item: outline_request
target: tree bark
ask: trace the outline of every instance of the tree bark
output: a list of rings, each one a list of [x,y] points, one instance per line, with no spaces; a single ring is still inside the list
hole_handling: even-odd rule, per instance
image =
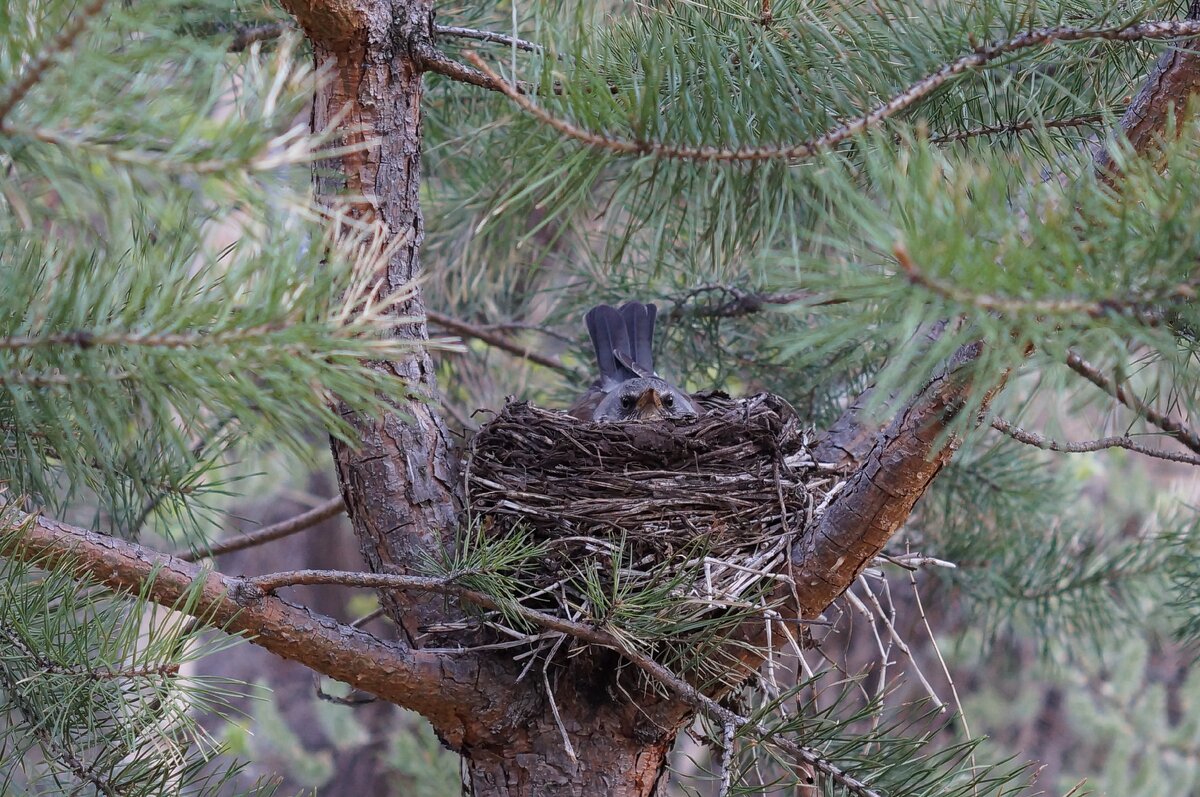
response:
[[[673,709],[674,727],[662,729],[646,722],[639,707],[625,700],[613,701],[605,694],[597,706],[597,695],[581,694],[576,679],[561,678],[555,697],[563,724],[561,730],[544,700],[541,713],[499,745],[465,750],[470,794],[476,797],[541,797],[545,795],[569,795],[615,797],[651,797],[664,773],[667,755],[672,748],[679,723],[691,713],[681,707]],[[566,750],[562,732],[568,733],[575,755]],[[528,677],[538,678],[536,668]]]
[[[411,290],[410,298],[397,310],[401,317],[420,320],[398,326],[394,335],[414,342],[413,355],[406,360],[375,365],[404,379],[410,393],[396,399],[396,411],[378,420],[342,411],[361,437],[357,448],[334,442],[333,451],[344,499],[366,563],[376,572],[413,572],[422,557],[451,544],[460,515],[457,468],[446,426],[436,409],[438,394],[433,363],[422,343],[428,339],[421,291],[412,285],[420,270],[420,252],[424,231],[419,203],[422,77],[414,50],[433,35],[431,3],[362,3],[357,28],[349,38],[329,37],[311,21],[324,19],[310,8],[293,8],[312,39],[318,70],[325,70],[331,78],[319,87],[313,103],[312,129],[324,130],[335,124],[342,133],[337,145],[368,144],[367,148],[341,156],[316,171],[317,198],[328,207],[348,206],[352,218],[380,225],[388,239],[402,238],[388,264],[384,291]],[[446,619],[445,600],[427,595],[383,594],[384,607],[415,646],[421,626]]]

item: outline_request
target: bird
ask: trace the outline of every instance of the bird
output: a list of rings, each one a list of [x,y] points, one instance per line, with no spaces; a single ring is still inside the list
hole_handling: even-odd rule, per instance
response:
[[[594,422],[639,421],[694,417],[699,414],[698,407],[688,394],[659,376],[654,369],[652,346],[657,306],[629,300],[618,309],[606,304],[595,305],[585,316],[585,323],[594,348],[600,376],[567,412],[580,420]]]

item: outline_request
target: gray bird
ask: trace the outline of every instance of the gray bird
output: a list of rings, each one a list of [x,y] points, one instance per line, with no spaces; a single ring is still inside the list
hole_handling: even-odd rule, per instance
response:
[[[584,317],[595,350],[600,376],[592,385],[567,411],[580,420],[600,422],[693,417],[698,415],[698,407],[687,394],[662,378],[654,371],[652,345],[657,309],[655,305],[631,301],[617,309],[605,304],[594,307]]]

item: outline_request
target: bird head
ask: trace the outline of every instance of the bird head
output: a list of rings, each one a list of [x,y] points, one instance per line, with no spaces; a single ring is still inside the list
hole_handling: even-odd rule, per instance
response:
[[[695,405],[687,395],[659,377],[640,377],[626,380],[607,393],[595,410],[594,419],[600,422],[626,420],[646,421],[673,418],[695,417],[698,413]]]

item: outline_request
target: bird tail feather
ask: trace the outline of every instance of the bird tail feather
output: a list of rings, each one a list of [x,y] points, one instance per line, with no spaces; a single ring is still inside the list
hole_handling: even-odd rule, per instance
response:
[[[657,311],[657,305],[631,301],[622,305],[619,312],[624,320],[630,345],[629,351],[636,371],[643,376],[650,376],[655,374],[653,358],[653,337]]]
[[[585,321],[589,335],[594,347],[601,380],[605,382],[621,382],[633,376],[623,361],[633,360],[627,324],[621,314],[614,308],[606,304],[601,304],[591,309],[585,316]]]

